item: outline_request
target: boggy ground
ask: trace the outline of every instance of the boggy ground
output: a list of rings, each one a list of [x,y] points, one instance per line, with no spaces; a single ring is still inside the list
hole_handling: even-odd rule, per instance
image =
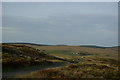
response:
[[[117,61],[114,61],[116,60],[105,58],[107,59],[103,58],[100,58],[96,57],[98,58],[93,57],[92,61],[89,61],[89,59],[86,59],[85,62],[81,62],[74,64],[70,64],[66,66],[62,67],[51,68],[47,69],[40,70],[33,72],[32,72],[28,74],[16,76],[16,78],[97,78],[110,79],[108,78],[112,79],[111,78],[119,79],[120,72],[118,72],[118,66]]]
[[[50,64],[56,62],[68,62],[69,64],[65,66],[61,67],[57,67],[45,69],[40,70],[31,72],[23,75],[18,75],[17,74],[16,79],[21,78],[57,78],[61,79],[68,78],[100,78],[105,79],[109,78],[118,79],[120,73],[118,72],[119,68],[118,61],[118,52],[117,47],[111,48],[103,48],[105,49],[99,48],[92,48],[76,46],[42,46],[24,45],[18,45],[4,44],[3,47],[3,63],[4,68],[12,68],[16,66],[17,67],[23,67],[35,65],[35,66],[39,65]],[[40,58],[36,60],[35,58]],[[19,55],[20,54],[22,55]],[[5,69],[4,70],[5,72]]]

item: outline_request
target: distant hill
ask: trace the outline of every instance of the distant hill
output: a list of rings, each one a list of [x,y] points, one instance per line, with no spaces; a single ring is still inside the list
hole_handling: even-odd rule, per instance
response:
[[[103,49],[108,48],[112,48],[110,47],[105,47],[93,45],[80,45],[80,47],[85,47],[96,48],[101,48]]]
[[[86,47],[93,48],[98,48],[105,49],[109,50],[120,51],[120,46],[107,47],[98,46],[94,45],[82,45],[79,47],[84,47],[88,48]]]
[[[26,43],[22,42],[24,43],[18,42],[19,43],[13,42],[9,42],[11,43],[5,43],[8,44],[19,44],[30,45],[43,46],[53,46],[55,45],[50,45],[42,44],[30,43]],[[3,44],[5,44],[4,42]]]
[[[68,45],[63,45],[65,44],[59,45],[53,45],[41,44],[31,43],[19,42],[11,42],[7,43],[2,43],[5,44],[18,44],[23,45],[21,44],[25,45],[29,45],[40,46],[70,46]],[[120,47],[120,46],[118,46],[106,47],[94,45],[80,45],[80,47],[84,47],[95,48],[102,48],[100,49],[113,48]]]

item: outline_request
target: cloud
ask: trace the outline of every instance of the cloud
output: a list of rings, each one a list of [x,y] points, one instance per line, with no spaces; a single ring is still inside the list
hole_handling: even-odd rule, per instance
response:
[[[22,33],[21,29],[13,27],[2,27],[2,31],[4,35],[4,33],[9,34],[23,34],[23,31]]]
[[[18,28],[15,28],[15,27],[2,27],[2,40],[4,42],[4,41],[9,41],[9,40],[19,39],[22,38],[22,36],[27,35],[25,32],[23,32],[21,29]],[[25,38],[23,37],[23,38]]]
[[[3,6],[3,13],[4,11],[3,18],[3,28],[4,26],[3,33],[4,42],[5,41],[31,41],[38,43],[53,44],[69,44],[73,45],[86,44],[91,44],[102,45],[106,46],[117,45],[117,41],[118,33],[117,35],[118,30],[118,26],[117,17],[118,19],[117,12],[117,3],[69,3],[36,3],[38,4],[32,3],[22,3],[22,7],[20,3],[4,3]]]
[[[76,44],[87,43],[92,43],[96,44],[99,43],[104,45],[106,44],[105,41],[109,39],[111,41],[116,40],[117,38],[117,25],[116,21],[117,21],[115,16],[107,15],[96,16],[98,15],[96,14],[95,16],[89,15],[68,15],[54,16],[35,18],[23,17],[15,16],[11,16],[3,17],[3,26],[7,26],[8,27],[4,27],[3,32],[4,30],[4,34],[3,35],[10,39],[11,38],[10,36],[14,37],[18,36],[22,38],[29,38],[32,42],[33,38],[36,39],[38,39],[34,41],[39,41],[43,43],[52,43],[56,44],[53,42],[59,43],[57,44],[64,43],[72,43],[78,45]],[[39,33],[39,37],[34,35],[38,35]],[[46,40],[50,39],[49,40],[49,41]]]

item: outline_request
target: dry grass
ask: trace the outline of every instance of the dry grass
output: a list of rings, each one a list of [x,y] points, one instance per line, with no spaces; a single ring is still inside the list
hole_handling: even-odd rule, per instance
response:
[[[12,69],[17,68],[32,66],[39,65],[48,64],[53,63],[48,60],[59,60],[57,59],[53,56],[48,55],[43,52],[40,51],[34,48],[28,46],[22,45],[17,45],[7,44],[3,44],[2,47],[2,51],[3,51],[1,55],[0,56],[2,56],[2,60],[3,68],[4,70],[8,68],[14,68]]]
[[[77,61],[77,63],[75,64],[71,64],[67,66],[54,68],[46,69],[41,70],[33,72],[28,74],[22,75],[17,76],[17,78],[118,78],[118,66],[120,66],[116,63],[118,63],[118,51],[114,49],[109,49],[93,48],[84,47],[74,46],[34,46],[28,45],[32,48],[33,47],[35,49],[44,50],[44,52],[50,54],[48,55],[57,56],[63,58]],[[78,54],[74,55],[71,54],[74,53],[79,53],[77,52],[89,53],[94,55],[85,56],[84,58]],[[48,61],[53,62],[60,62],[60,60],[50,59],[48,59]],[[40,57],[42,55],[41,53]],[[39,62],[38,60],[37,62]]]
[[[63,54],[62,52],[62,55],[65,55],[67,58],[66,54],[70,53],[71,55],[71,53],[82,52],[87,52],[93,54],[95,54],[97,57],[97,55],[103,57],[117,58],[118,56],[118,51],[117,50],[109,49],[93,48],[84,47],[74,46],[32,46],[38,49],[44,50],[49,53],[50,51],[51,53],[49,54],[60,56],[62,56],[56,53],[54,53],[55,50],[58,51],[56,50],[61,51],[70,51],[68,52]],[[70,55],[67,56],[69,57],[72,55],[68,56]],[[52,52],[53,50],[53,54]],[[76,56],[78,56],[77,54]]]
[[[54,62],[63,62],[65,61],[59,60],[49,60],[47,61]]]
[[[46,69],[33,72],[29,74],[21,75],[17,76],[17,78],[119,78],[118,74],[119,74],[118,71],[118,67],[116,66],[110,65],[112,66],[106,66],[109,64],[105,63],[107,64],[97,63],[92,62],[88,63],[90,62],[85,63],[83,62],[84,63],[75,64],[71,64],[67,66],[54,68]]]

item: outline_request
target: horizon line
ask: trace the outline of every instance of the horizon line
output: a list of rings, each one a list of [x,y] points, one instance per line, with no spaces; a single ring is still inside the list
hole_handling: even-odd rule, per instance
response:
[[[98,45],[94,44],[81,44],[77,45],[65,44],[49,44],[41,43],[29,42],[2,42],[2,44],[6,43],[10,44],[9,43],[13,44],[11,43],[16,44],[32,44],[41,45],[45,45],[58,46],[56,45],[60,46],[58,45],[71,46],[92,46],[105,47],[119,47],[119,45],[107,46]]]

